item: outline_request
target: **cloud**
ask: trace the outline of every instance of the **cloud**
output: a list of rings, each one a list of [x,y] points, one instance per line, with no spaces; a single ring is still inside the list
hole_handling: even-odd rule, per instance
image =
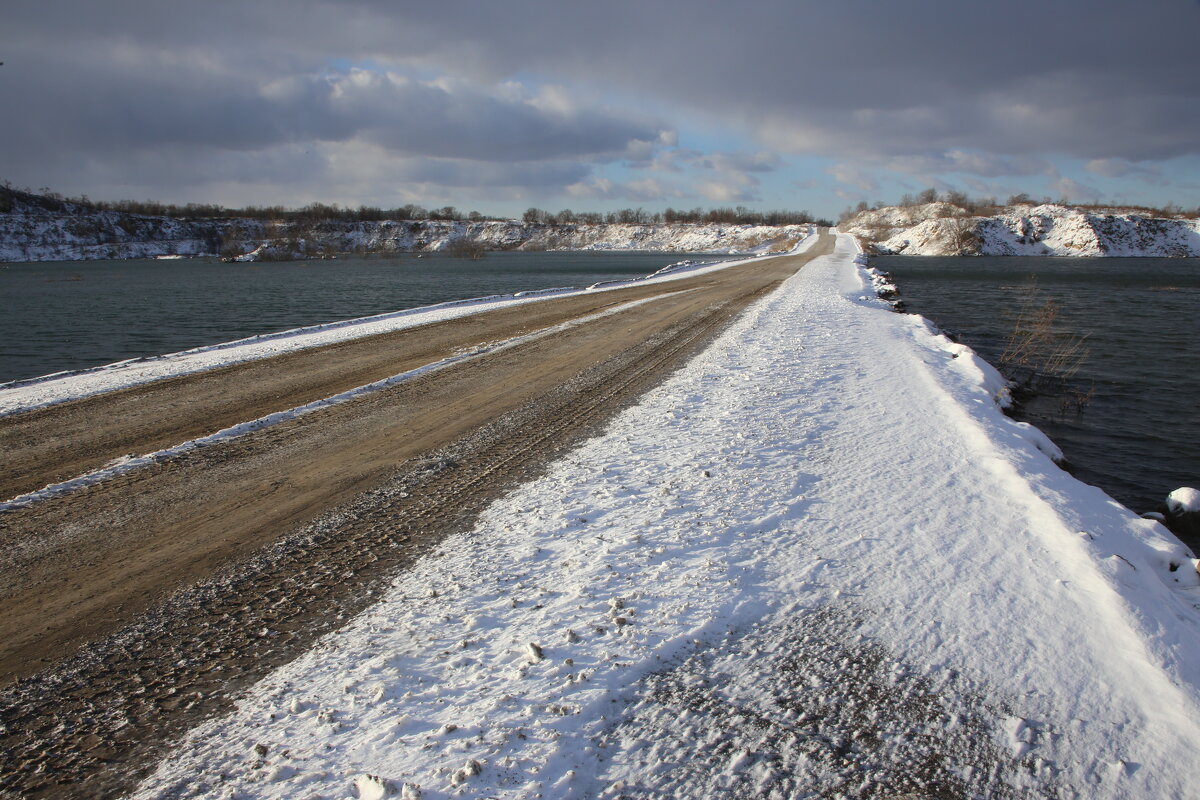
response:
[[[1087,172],[1111,178],[1135,177],[1149,184],[1162,186],[1169,183],[1158,168],[1130,162],[1126,159],[1114,158],[1094,159],[1087,162],[1084,167]]]
[[[1021,176],[1044,174],[1052,167],[1046,159],[1029,156],[1009,157],[995,154],[957,150],[951,150],[938,154],[896,156],[886,159],[883,165],[892,170],[920,176],[956,173],[982,177]]]
[[[723,204],[753,202],[759,198],[746,184],[733,180],[710,179],[697,181],[694,189],[703,197],[711,202]]]
[[[687,196],[679,187],[651,178],[646,178],[623,182],[617,182],[601,177],[593,177],[586,180],[580,181],[567,187],[567,192],[571,197],[594,200],[617,200],[631,202],[649,202],[680,198]]]
[[[1085,184],[1068,177],[1058,177],[1049,183],[1050,189],[1067,200],[1078,202],[1102,199],[1104,195],[1098,188]]]
[[[430,182],[479,178],[481,190],[529,176],[529,191],[551,191],[549,175],[562,173],[561,193],[618,162],[653,179],[667,173],[707,197],[749,197],[761,188],[749,179],[786,169],[788,154],[819,156],[840,165],[832,175],[846,187],[875,192],[884,171],[923,178],[956,175],[989,179],[1047,176],[1049,163],[1063,158],[1084,160],[1093,175],[1154,183],[1158,163],[1200,153],[1200,60],[1193,39],[1200,22],[1200,4],[1144,0],[1133,11],[1125,0],[1011,0],[1000,14],[992,4],[921,0],[903,5],[853,0],[797,8],[792,0],[751,0],[736,7],[679,0],[611,0],[603,5],[520,0],[504,3],[462,0],[423,4],[359,0],[258,0],[252,3],[146,3],[139,0],[7,0],[5,65],[0,72],[0,107],[10,110],[0,131],[0,173],[37,184],[69,185],[70,175],[126,171],[131,185],[158,161],[161,179],[245,169],[245,186],[257,173],[286,187],[289,158],[296,187],[306,186],[314,152],[369,153],[372,167],[388,156],[403,174],[409,159],[431,159]],[[566,161],[585,177],[571,181]],[[554,164],[543,169],[503,165]]]
[[[870,192],[879,189],[879,183],[875,178],[859,167],[850,164],[842,163],[830,166],[827,170],[839,183],[857,188],[863,192]]]
[[[753,153],[737,152],[716,152],[698,159],[699,163],[705,167],[719,172],[734,173],[747,173],[754,172],[761,173],[772,172],[778,169],[783,163],[781,158],[777,153],[763,151]]]

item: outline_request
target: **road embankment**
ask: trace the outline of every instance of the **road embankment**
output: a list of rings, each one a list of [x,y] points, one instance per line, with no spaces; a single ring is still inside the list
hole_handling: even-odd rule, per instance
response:
[[[147,453],[504,340],[509,346],[246,435],[220,442],[0,515],[0,599],[7,611],[0,624],[0,705],[3,788],[31,796],[63,795],[55,781],[67,780],[76,796],[103,796],[124,787],[168,737],[228,706],[228,695],[275,665],[289,661],[366,604],[384,582],[447,534],[464,528],[487,503],[586,436],[699,350],[735,315],[833,244],[825,234],[805,255],[765,259],[673,282],[560,299],[216,370],[0,420],[6,495],[68,478],[131,453]],[[64,728],[56,723],[66,715],[81,722]]]

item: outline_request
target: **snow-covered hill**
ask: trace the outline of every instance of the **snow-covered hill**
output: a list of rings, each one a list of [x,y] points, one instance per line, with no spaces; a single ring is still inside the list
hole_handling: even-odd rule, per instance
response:
[[[170,255],[241,255],[243,259],[308,257],[357,252],[383,253],[444,251],[461,242],[493,250],[639,250],[681,252],[753,253],[789,250],[811,230],[808,225],[764,226],[729,224],[530,224],[512,221],[355,221],[271,222],[254,219],[182,219],[95,210],[64,202],[58,211],[17,200],[7,212],[0,213],[0,261],[28,261],[148,258]]]
[[[1150,217],[1118,209],[1095,211],[1053,204],[1012,206],[993,216],[973,216],[969,211],[944,201],[915,206],[889,207],[859,213],[838,227],[873,245],[876,252],[883,254],[928,255],[1123,256],[1200,257],[1200,220]]]

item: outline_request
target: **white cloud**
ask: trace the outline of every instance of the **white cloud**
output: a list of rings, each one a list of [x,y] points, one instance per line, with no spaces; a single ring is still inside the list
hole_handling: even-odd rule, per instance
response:
[[[1102,199],[1105,195],[1097,188],[1080,182],[1069,177],[1061,176],[1049,182],[1050,189],[1057,194],[1066,199],[1075,202],[1083,202]]]
[[[858,189],[863,192],[870,192],[879,189],[879,183],[873,176],[864,170],[854,165],[845,163],[839,163],[828,167],[826,171],[834,177],[838,182]]]

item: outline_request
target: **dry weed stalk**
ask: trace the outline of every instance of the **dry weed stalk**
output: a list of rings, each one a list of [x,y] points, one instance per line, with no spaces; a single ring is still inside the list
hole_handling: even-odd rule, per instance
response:
[[[1059,333],[1056,324],[1061,307],[1055,300],[1043,297],[1034,280],[1024,291],[1019,313],[999,363],[999,369],[1024,388],[1031,389],[1048,382],[1061,384],[1074,376],[1087,358],[1086,336]]]

